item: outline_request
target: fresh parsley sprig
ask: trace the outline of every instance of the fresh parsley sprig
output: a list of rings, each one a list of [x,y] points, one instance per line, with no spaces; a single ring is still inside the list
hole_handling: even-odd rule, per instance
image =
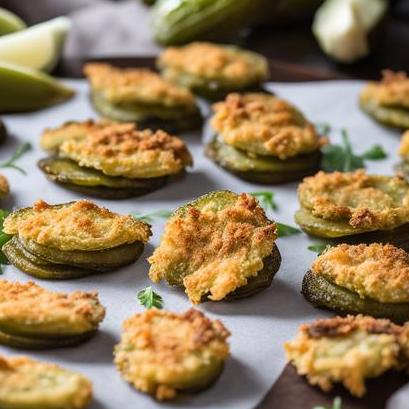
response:
[[[141,305],[143,305],[145,308],[150,309],[154,307],[160,309],[162,309],[163,305],[163,300],[161,296],[155,292],[154,291],[151,286],[149,286],[144,289],[138,292],[137,297]]]
[[[276,224],[277,226],[277,233],[278,237],[285,237],[294,235],[302,233],[301,232],[301,230],[292,226],[287,225],[282,223],[277,222]]]
[[[325,251],[331,247],[331,245],[327,243],[314,243],[308,246],[308,250],[309,250],[318,254],[319,255],[323,254]]]
[[[262,207],[266,210],[272,210],[274,211],[278,209],[278,205],[275,201],[275,195],[273,192],[269,191],[259,191],[257,192],[253,192],[249,193],[249,194],[257,199]]]
[[[25,142],[17,147],[15,151],[9,159],[2,163],[0,163],[0,168],[12,168],[22,173],[22,174],[26,174],[26,171],[17,165],[16,164],[16,163],[24,154],[30,150],[31,150],[31,145],[29,142]]]
[[[352,147],[347,131],[344,129],[341,130],[342,138],[342,145],[332,144],[323,146],[322,149],[323,157],[321,163],[321,167],[324,171],[331,172],[335,171],[348,172],[363,168],[365,168],[365,160],[380,160],[385,158],[388,156],[380,145],[375,145],[361,155],[355,154]]]
[[[336,397],[333,402],[332,407],[328,408],[325,406],[314,406],[313,409],[342,409],[342,401],[340,397]]]
[[[166,219],[170,217],[173,213],[172,211],[164,210],[159,210],[151,212],[147,213],[133,212],[130,214],[135,218],[141,221],[143,221],[149,223],[159,218],[160,219]]]

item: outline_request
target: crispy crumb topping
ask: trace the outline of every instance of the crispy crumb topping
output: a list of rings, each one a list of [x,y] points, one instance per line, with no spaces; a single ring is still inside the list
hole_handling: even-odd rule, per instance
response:
[[[337,317],[319,320],[312,323],[301,326],[297,336],[294,340],[286,343],[285,347],[288,360],[292,362],[300,375],[305,375],[310,384],[317,385],[324,391],[329,391],[335,383],[341,382],[353,395],[360,397],[365,394],[365,379],[378,376],[390,369],[398,367],[402,345],[401,342],[402,328],[385,319],[377,319],[367,316],[358,315],[358,316]]]
[[[305,153],[309,153],[318,149],[320,145],[320,138],[312,124],[308,122],[298,110],[289,103],[274,96],[259,93],[239,94],[228,94],[225,101],[217,103],[213,106],[215,113],[211,121],[212,126],[219,134],[225,143],[255,154],[275,156],[281,159],[285,159]]]
[[[356,245],[343,244],[330,248],[316,259],[312,265],[311,271],[322,276],[340,286],[357,293],[363,298],[367,297],[384,303],[400,303],[409,302],[409,255],[405,251],[390,244],[373,243],[369,245],[364,244]]]
[[[6,177],[2,175],[0,175],[0,198],[2,198],[6,196],[10,193],[10,189],[8,181]]]
[[[0,280],[0,328],[15,328],[23,332],[31,332],[52,333],[77,334],[95,330],[103,319],[105,315],[105,308],[100,304],[97,292],[85,292],[77,291],[70,293],[54,292],[41,287],[33,282],[23,283]]]
[[[356,228],[371,230],[385,230],[392,229],[409,221],[409,186],[403,179],[396,177],[368,175],[362,169],[354,172],[346,173],[337,172],[331,173],[319,172],[314,176],[305,178],[298,188],[298,194],[301,206],[309,210],[314,216],[333,221],[344,221]]]
[[[209,298],[213,300],[221,300],[236,289],[245,285],[250,277],[256,276],[263,267],[263,259],[271,254],[276,238],[276,225],[269,220],[255,198],[247,194],[236,195],[230,192],[215,192],[207,205],[201,206],[189,205],[176,212],[168,221],[160,245],[149,259],[151,266],[149,273],[150,278],[155,282],[166,279],[184,286],[189,299],[194,303],[200,303],[203,297],[209,294]],[[226,196],[230,198],[227,203],[221,204]]]
[[[139,241],[146,243],[151,235],[150,226],[129,215],[120,215],[86,200],[82,200],[61,205],[50,205],[42,200],[35,202],[32,208],[24,209],[12,213],[4,220],[4,231],[9,234],[17,235],[26,240],[32,240],[39,244],[62,250],[101,250]]]
[[[163,131],[159,130],[155,132],[147,129],[143,130],[137,130],[124,124],[114,124],[91,133],[86,138],[79,140],[67,140],[60,146],[59,151],[60,156],[74,160],[81,166],[95,168],[110,176],[121,176],[131,178],[149,178],[177,174],[193,163],[190,153],[182,140]]]
[[[208,80],[216,80],[228,84],[239,86],[243,86],[260,82],[266,79],[268,75],[268,69],[266,59],[258,54],[230,46],[223,46],[210,43],[200,42],[194,42],[185,46],[179,47],[169,47],[163,52],[158,61],[158,66],[164,70],[164,75],[170,79],[175,80],[182,74],[186,74],[199,77]]]
[[[85,64],[84,73],[90,82],[92,89],[101,93],[104,99],[115,104],[124,104],[128,103],[137,104],[146,104],[163,106],[168,107],[181,107],[196,110],[196,104],[193,96],[189,90],[178,86],[164,79],[158,74],[147,69],[127,68],[126,69],[116,68],[107,64],[97,63]]]
[[[399,148],[398,152],[401,157],[406,158],[409,156],[409,130],[403,133]]]
[[[190,384],[196,381],[208,383],[214,379],[206,379],[206,374],[212,372],[210,366],[220,369],[224,361],[229,355],[229,346],[226,339],[231,335],[221,322],[208,319],[201,311],[190,309],[184,313],[178,314],[156,309],[151,309],[135,315],[124,322],[121,341],[115,349],[115,364],[126,380],[131,383],[139,390],[154,395],[158,400],[173,399],[179,390],[188,389]],[[205,379],[200,380],[200,376]]]
[[[384,70],[382,73],[383,77],[380,82],[371,82],[364,88],[361,94],[361,98],[364,100],[372,101],[379,105],[400,107],[405,109],[409,109],[409,79],[405,72],[395,72],[388,70]]]
[[[27,357],[21,356],[8,357],[0,356],[0,401],[7,407],[61,407],[75,409],[82,409],[87,407],[92,397],[92,385],[90,381],[82,375],[60,367],[56,365],[33,360]]]
[[[55,150],[64,142],[68,140],[78,140],[85,139],[91,132],[113,126],[117,129],[132,130],[137,126],[133,123],[115,124],[114,122],[103,120],[95,121],[90,119],[82,122],[71,121],[67,122],[56,128],[46,128],[41,136],[40,143],[41,147],[46,150]]]

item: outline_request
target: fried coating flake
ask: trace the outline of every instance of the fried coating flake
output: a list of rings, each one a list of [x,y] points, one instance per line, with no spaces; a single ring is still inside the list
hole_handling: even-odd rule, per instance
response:
[[[178,86],[164,79],[158,74],[147,69],[129,68],[123,69],[100,63],[90,63],[85,65],[84,72],[90,83],[93,90],[100,92],[104,99],[114,104],[138,104],[171,107],[181,107],[193,110],[197,110],[194,98],[189,90]]]
[[[41,147],[46,150],[55,150],[64,142],[68,140],[79,140],[86,139],[89,134],[97,130],[100,130],[115,125],[115,123],[110,121],[104,120],[95,121],[91,119],[81,122],[73,121],[67,122],[58,127],[45,129],[41,136],[40,143]],[[135,123],[125,123],[121,125],[116,123],[117,129],[132,130],[136,128]]]
[[[184,142],[180,139],[160,130],[154,132],[150,130],[137,130],[124,124],[115,124],[89,134],[87,138],[79,140],[67,140],[59,147],[59,156],[78,162],[79,166],[94,168],[110,176],[121,176],[131,178],[151,178],[175,174],[179,173],[192,164],[192,158]]]
[[[151,235],[150,226],[128,215],[120,215],[98,206],[90,201],[82,200],[61,205],[50,205],[42,200],[35,202],[32,208],[24,209],[13,212],[4,220],[4,231],[9,234],[16,235],[24,240],[31,240],[42,245],[61,250],[100,250],[112,248],[125,244],[139,241],[146,243]]]
[[[82,375],[60,367],[56,365],[33,360],[27,357],[20,356],[10,357],[0,356],[0,407],[21,409],[26,408],[61,409],[82,409],[88,406],[92,397],[92,385],[90,381]]]
[[[298,155],[315,151],[320,147],[320,138],[312,124],[308,122],[298,110],[289,103],[274,96],[260,93],[238,94],[234,93],[228,95],[225,101],[214,104],[213,108],[215,112],[210,124],[218,133],[225,143],[249,152],[260,155],[274,156],[284,160]]]
[[[403,158],[407,158],[409,155],[409,130],[405,132],[404,132],[402,136],[398,151],[399,155]]]
[[[27,334],[32,333],[68,335],[79,334],[96,330],[105,315],[105,308],[100,304],[97,292],[85,292],[77,291],[70,293],[54,292],[41,287],[33,282],[22,283],[0,280],[0,328],[14,329]]]
[[[156,309],[151,309],[139,314],[137,314],[126,320],[123,326],[123,332],[120,343],[116,346],[114,354],[116,366],[124,378],[140,391],[153,395],[159,400],[173,399],[180,391],[201,389],[209,385],[222,371],[224,361],[229,357],[229,346],[226,339],[231,335],[221,322],[208,319],[201,311],[190,309],[184,313],[178,314]]]
[[[384,303],[402,303],[409,302],[409,255],[403,250],[389,244],[374,243],[369,245],[364,244],[356,245],[343,244],[330,248],[317,258],[312,265],[311,270],[314,274],[318,274],[340,286],[359,294],[363,298],[367,297]]]
[[[314,176],[305,178],[298,188],[298,196],[302,207],[310,211],[314,216],[333,221],[344,221],[355,228],[373,230],[389,230],[409,222],[409,186],[402,178],[367,174],[362,169],[354,172],[347,173],[335,172],[331,173],[319,172]]]
[[[383,373],[393,368],[398,368],[401,350],[401,344],[402,328],[385,319],[376,319],[368,316],[358,315],[359,316],[335,317],[316,321],[310,324],[302,325],[295,340],[285,343],[285,348],[288,360],[296,367],[298,374],[305,375],[310,384],[319,386],[323,391],[329,391],[335,383],[341,382],[354,396],[361,397],[365,394],[365,379],[379,376]]]
[[[8,181],[6,177],[0,174],[0,198],[4,198],[5,197],[10,193],[10,189]]]
[[[268,219],[255,198],[245,193],[238,195],[231,192],[215,192],[207,205],[201,207],[195,206],[195,202],[177,211],[168,221],[160,245],[149,259],[151,265],[149,276],[156,283],[165,277],[169,282],[169,276],[176,282],[183,285],[190,300],[194,303],[200,303],[203,297],[209,294],[211,300],[221,300],[236,289],[246,285],[250,277],[254,277],[263,267],[263,259],[271,254],[276,238],[276,225]],[[219,203],[218,199],[222,201],[228,197],[227,203]]]
[[[388,70],[382,71],[383,77],[380,82],[371,82],[365,87],[361,94],[361,99],[365,101],[372,101],[378,105],[383,106],[409,108],[409,79],[405,72],[395,72]]]
[[[238,86],[238,87],[260,82],[266,79],[268,75],[268,69],[266,60],[259,55],[254,53],[229,46],[222,46],[210,43],[200,42],[194,42],[182,47],[169,47],[163,52],[158,61],[159,67],[166,69],[164,75],[171,80],[177,79],[183,73],[199,77],[210,81],[215,80],[221,81],[226,85]]]

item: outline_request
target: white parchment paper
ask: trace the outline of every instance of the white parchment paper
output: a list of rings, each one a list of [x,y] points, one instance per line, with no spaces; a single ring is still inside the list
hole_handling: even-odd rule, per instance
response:
[[[173,404],[159,404],[149,397],[132,389],[119,375],[112,362],[112,348],[118,341],[123,320],[142,309],[136,298],[137,291],[151,284],[147,277],[148,265],[146,259],[158,244],[165,222],[160,220],[153,223],[154,235],[140,260],[135,264],[116,272],[69,281],[37,281],[46,288],[64,291],[80,290],[98,290],[102,303],[107,307],[107,315],[97,336],[85,344],[74,348],[35,352],[22,351],[33,357],[57,363],[83,373],[94,382],[95,399],[91,409],[139,409],[165,407],[247,409],[255,407],[278,377],[285,364],[282,343],[294,336],[299,324],[332,314],[313,309],[300,294],[301,279],[316,255],[306,248],[312,242],[305,234],[279,239],[277,243],[284,260],[271,288],[251,298],[231,303],[205,303],[198,307],[211,317],[222,320],[231,332],[231,356],[222,375],[212,388],[194,396],[184,398]],[[27,177],[11,169],[0,170],[11,180],[12,197],[1,204],[3,208],[16,208],[29,206],[37,199],[41,198],[51,203],[59,203],[80,199],[80,195],[63,189],[47,181],[36,165],[37,160],[45,156],[38,146],[39,136],[44,128],[57,126],[67,120],[81,120],[96,116],[88,102],[87,87],[84,81],[66,81],[78,90],[76,97],[67,103],[36,113],[3,116],[12,135],[0,150],[0,161],[7,158],[19,143],[30,141],[34,148],[18,163],[28,172]],[[347,128],[356,152],[361,152],[376,143],[382,144],[389,154],[388,160],[367,163],[369,172],[392,174],[392,164],[397,161],[396,151],[399,141],[399,133],[379,126],[361,113],[357,105],[357,97],[362,83],[349,81],[296,84],[270,84],[274,92],[298,105],[311,121],[330,123],[334,129]],[[238,179],[220,169],[203,156],[200,133],[183,136],[195,158],[195,165],[185,179],[144,197],[119,201],[95,200],[100,204],[122,213],[135,211],[148,212],[161,209],[175,209],[180,205],[212,190],[229,189],[238,192],[250,192],[268,189]],[[270,187],[275,193],[279,209],[270,215],[277,221],[294,225],[293,215],[298,206],[296,196],[296,183]],[[175,311],[183,311],[191,306],[182,292],[161,284],[154,287],[165,299],[165,308]],[[389,408],[408,408],[409,388],[396,395]],[[8,265],[2,278],[27,281],[30,277]],[[0,353],[21,355],[21,352],[0,346]],[[331,138],[340,141],[340,132],[334,131]]]

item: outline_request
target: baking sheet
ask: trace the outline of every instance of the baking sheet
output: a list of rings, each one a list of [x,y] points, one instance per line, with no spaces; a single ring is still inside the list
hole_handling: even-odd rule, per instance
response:
[[[316,254],[306,249],[312,240],[303,234],[279,239],[278,244],[283,259],[281,267],[270,288],[251,298],[231,303],[204,303],[198,307],[211,317],[222,320],[231,332],[231,358],[227,362],[224,372],[212,388],[199,394],[183,398],[174,403],[158,403],[149,397],[132,389],[119,375],[112,362],[112,351],[120,336],[121,322],[132,314],[143,310],[136,298],[137,291],[152,283],[147,278],[148,266],[146,259],[158,244],[165,222],[157,219],[153,224],[153,236],[142,257],[136,264],[112,273],[68,281],[36,281],[46,288],[63,291],[80,290],[98,290],[102,303],[107,307],[107,314],[98,335],[87,343],[74,348],[26,353],[33,357],[57,363],[83,373],[93,381],[95,396],[91,409],[147,409],[162,407],[216,408],[248,409],[256,406],[276,380],[285,365],[282,343],[293,337],[299,324],[316,318],[332,315],[312,308],[300,294],[302,278]],[[369,172],[392,174],[392,164],[397,161],[396,151],[400,136],[398,132],[381,127],[362,114],[357,105],[357,96],[363,84],[357,81],[332,81],[316,83],[271,84],[271,88],[279,95],[295,103],[311,121],[329,123],[333,127],[332,140],[339,141],[341,127],[348,130],[356,152],[360,153],[374,144],[382,144],[389,154],[388,160],[367,163]],[[17,208],[29,206],[39,197],[53,204],[81,199],[81,195],[63,189],[46,180],[36,166],[37,160],[45,156],[38,146],[39,136],[44,128],[57,126],[67,120],[82,120],[96,116],[89,103],[85,81],[65,81],[78,90],[76,97],[64,104],[36,113],[3,116],[12,135],[0,151],[0,161],[8,158],[17,145],[29,140],[34,148],[18,162],[27,172],[27,177],[11,169],[0,169],[10,180],[12,197],[3,202],[2,207]],[[175,209],[180,205],[212,190],[229,189],[238,192],[250,192],[270,189],[239,180],[218,168],[203,156],[200,133],[183,135],[195,158],[195,165],[186,178],[144,197],[119,201],[94,200],[99,204],[121,213],[136,211],[145,212],[162,209]],[[279,209],[269,215],[276,220],[294,226],[293,215],[297,208],[296,183],[272,187]],[[153,286],[163,297],[166,310],[185,311],[191,305],[182,292],[161,284]],[[397,394],[388,409],[408,408],[409,388]],[[2,278],[25,281],[31,278],[9,265]],[[0,346],[0,353],[17,354],[22,352]]]

